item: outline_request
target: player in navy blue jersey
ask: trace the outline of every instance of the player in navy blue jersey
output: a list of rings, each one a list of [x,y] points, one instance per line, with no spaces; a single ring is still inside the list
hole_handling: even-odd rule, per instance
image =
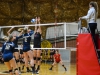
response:
[[[19,55],[18,46],[18,39],[21,37],[19,37],[22,33],[22,31],[19,35],[15,34],[13,34],[14,39],[13,42],[15,45],[15,49],[13,51],[16,61],[17,65],[18,63],[19,71],[21,70],[20,67]],[[13,27],[6,33],[9,35],[10,35],[11,30],[15,27]]]
[[[28,63],[28,58],[29,56],[31,67],[34,74],[35,68],[34,67],[33,56],[32,52],[30,48],[31,36],[31,35],[35,32],[29,29],[27,28],[29,27],[25,28],[24,29],[23,33],[25,33],[19,37],[23,38],[23,52],[25,60],[25,65],[27,68],[27,72],[29,72]]]
[[[9,35],[9,37],[8,41],[5,42],[2,47],[3,59],[5,64],[9,70],[10,75],[13,75],[12,70],[12,66],[14,68],[15,72],[16,75],[19,75],[18,69],[16,63],[16,62],[13,56],[14,45],[13,41],[14,39],[12,35]]]
[[[33,43],[34,41],[34,48],[41,48],[41,35],[42,31],[41,30],[41,26],[37,27],[38,26],[35,26],[34,39]],[[36,71],[36,73],[38,73],[40,69],[40,65],[41,61],[40,58],[41,60],[41,50],[39,49],[34,49],[33,52],[34,58],[33,56],[34,60],[34,68],[36,64],[36,59],[38,63],[38,65]],[[37,18],[36,16],[36,24],[39,23],[40,25],[40,17]]]

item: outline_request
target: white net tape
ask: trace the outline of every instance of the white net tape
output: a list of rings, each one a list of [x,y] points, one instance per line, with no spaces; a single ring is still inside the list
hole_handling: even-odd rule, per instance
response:
[[[58,40],[57,40],[59,38],[60,41],[59,42],[63,42],[63,47],[60,47],[60,45],[62,45],[62,43],[59,45],[59,47],[53,48],[52,47],[47,47],[46,46],[41,48],[34,48],[32,47],[31,49],[66,49],[66,36],[78,36],[76,35],[78,33],[78,23],[73,22],[73,23],[65,23],[65,22],[64,23],[56,23],[57,25],[56,25],[56,32],[55,32],[55,28],[53,26],[55,26],[55,23],[48,23],[48,24],[29,24],[29,25],[0,26],[1,29],[3,29],[3,28],[11,28],[11,27],[15,27],[16,28],[17,27],[33,26],[34,27],[34,26],[39,26],[40,25],[40,26],[52,26],[47,28],[47,30],[46,30],[46,37],[45,37],[46,40],[48,40],[48,41],[51,40],[51,38],[53,38],[53,40],[55,40],[55,35],[56,35],[56,45],[57,45],[57,42]],[[23,49],[20,47],[16,49]],[[62,37],[60,38],[60,37]],[[62,38],[64,38],[62,39]],[[54,32],[55,32],[55,33]],[[49,39],[49,40],[48,39]],[[33,42],[33,41],[32,41]],[[51,43],[51,42],[50,42]]]
[[[32,26],[40,26],[38,25],[43,26],[54,26],[56,24],[54,23],[49,23],[47,24],[34,24],[24,25],[20,25],[8,26],[0,26],[0,28],[6,28],[15,27],[19,27]],[[61,25],[65,23],[63,23],[57,23],[57,25]]]

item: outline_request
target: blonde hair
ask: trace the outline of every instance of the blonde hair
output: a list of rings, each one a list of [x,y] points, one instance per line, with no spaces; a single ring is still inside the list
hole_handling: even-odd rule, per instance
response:
[[[24,33],[27,33],[28,29],[29,28],[24,28]]]
[[[3,36],[2,39],[6,41],[8,40],[8,37],[7,36]]]

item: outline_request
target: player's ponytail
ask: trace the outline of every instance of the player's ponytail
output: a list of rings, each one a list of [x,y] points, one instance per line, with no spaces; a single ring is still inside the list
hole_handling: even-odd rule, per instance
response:
[[[94,2],[94,7],[96,11],[97,16],[95,17],[98,17],[98,6],[97,2]]]

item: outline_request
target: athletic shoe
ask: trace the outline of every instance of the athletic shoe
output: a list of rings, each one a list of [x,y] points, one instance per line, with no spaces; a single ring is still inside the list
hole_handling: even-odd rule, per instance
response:
[[[24,66],[22,66],[22,70],[24,70]]]
[[[67,71],[67,69],[65,67],[65,71]]]
[[[36,74],[39,74],[39,70],[36,70]]]
[[[30,69],[26,71],[28,72],[33,72],[30,70]]]
[[[19,75],[21,75],[21,71],[19,71]]]
[[[32,71],[32,73],[33,75],[36,74],[36,71]]]
[[[33,72],[32,75],[35,75]]]
[[[51,70],[52,70],[52,68],[48,69]]]

